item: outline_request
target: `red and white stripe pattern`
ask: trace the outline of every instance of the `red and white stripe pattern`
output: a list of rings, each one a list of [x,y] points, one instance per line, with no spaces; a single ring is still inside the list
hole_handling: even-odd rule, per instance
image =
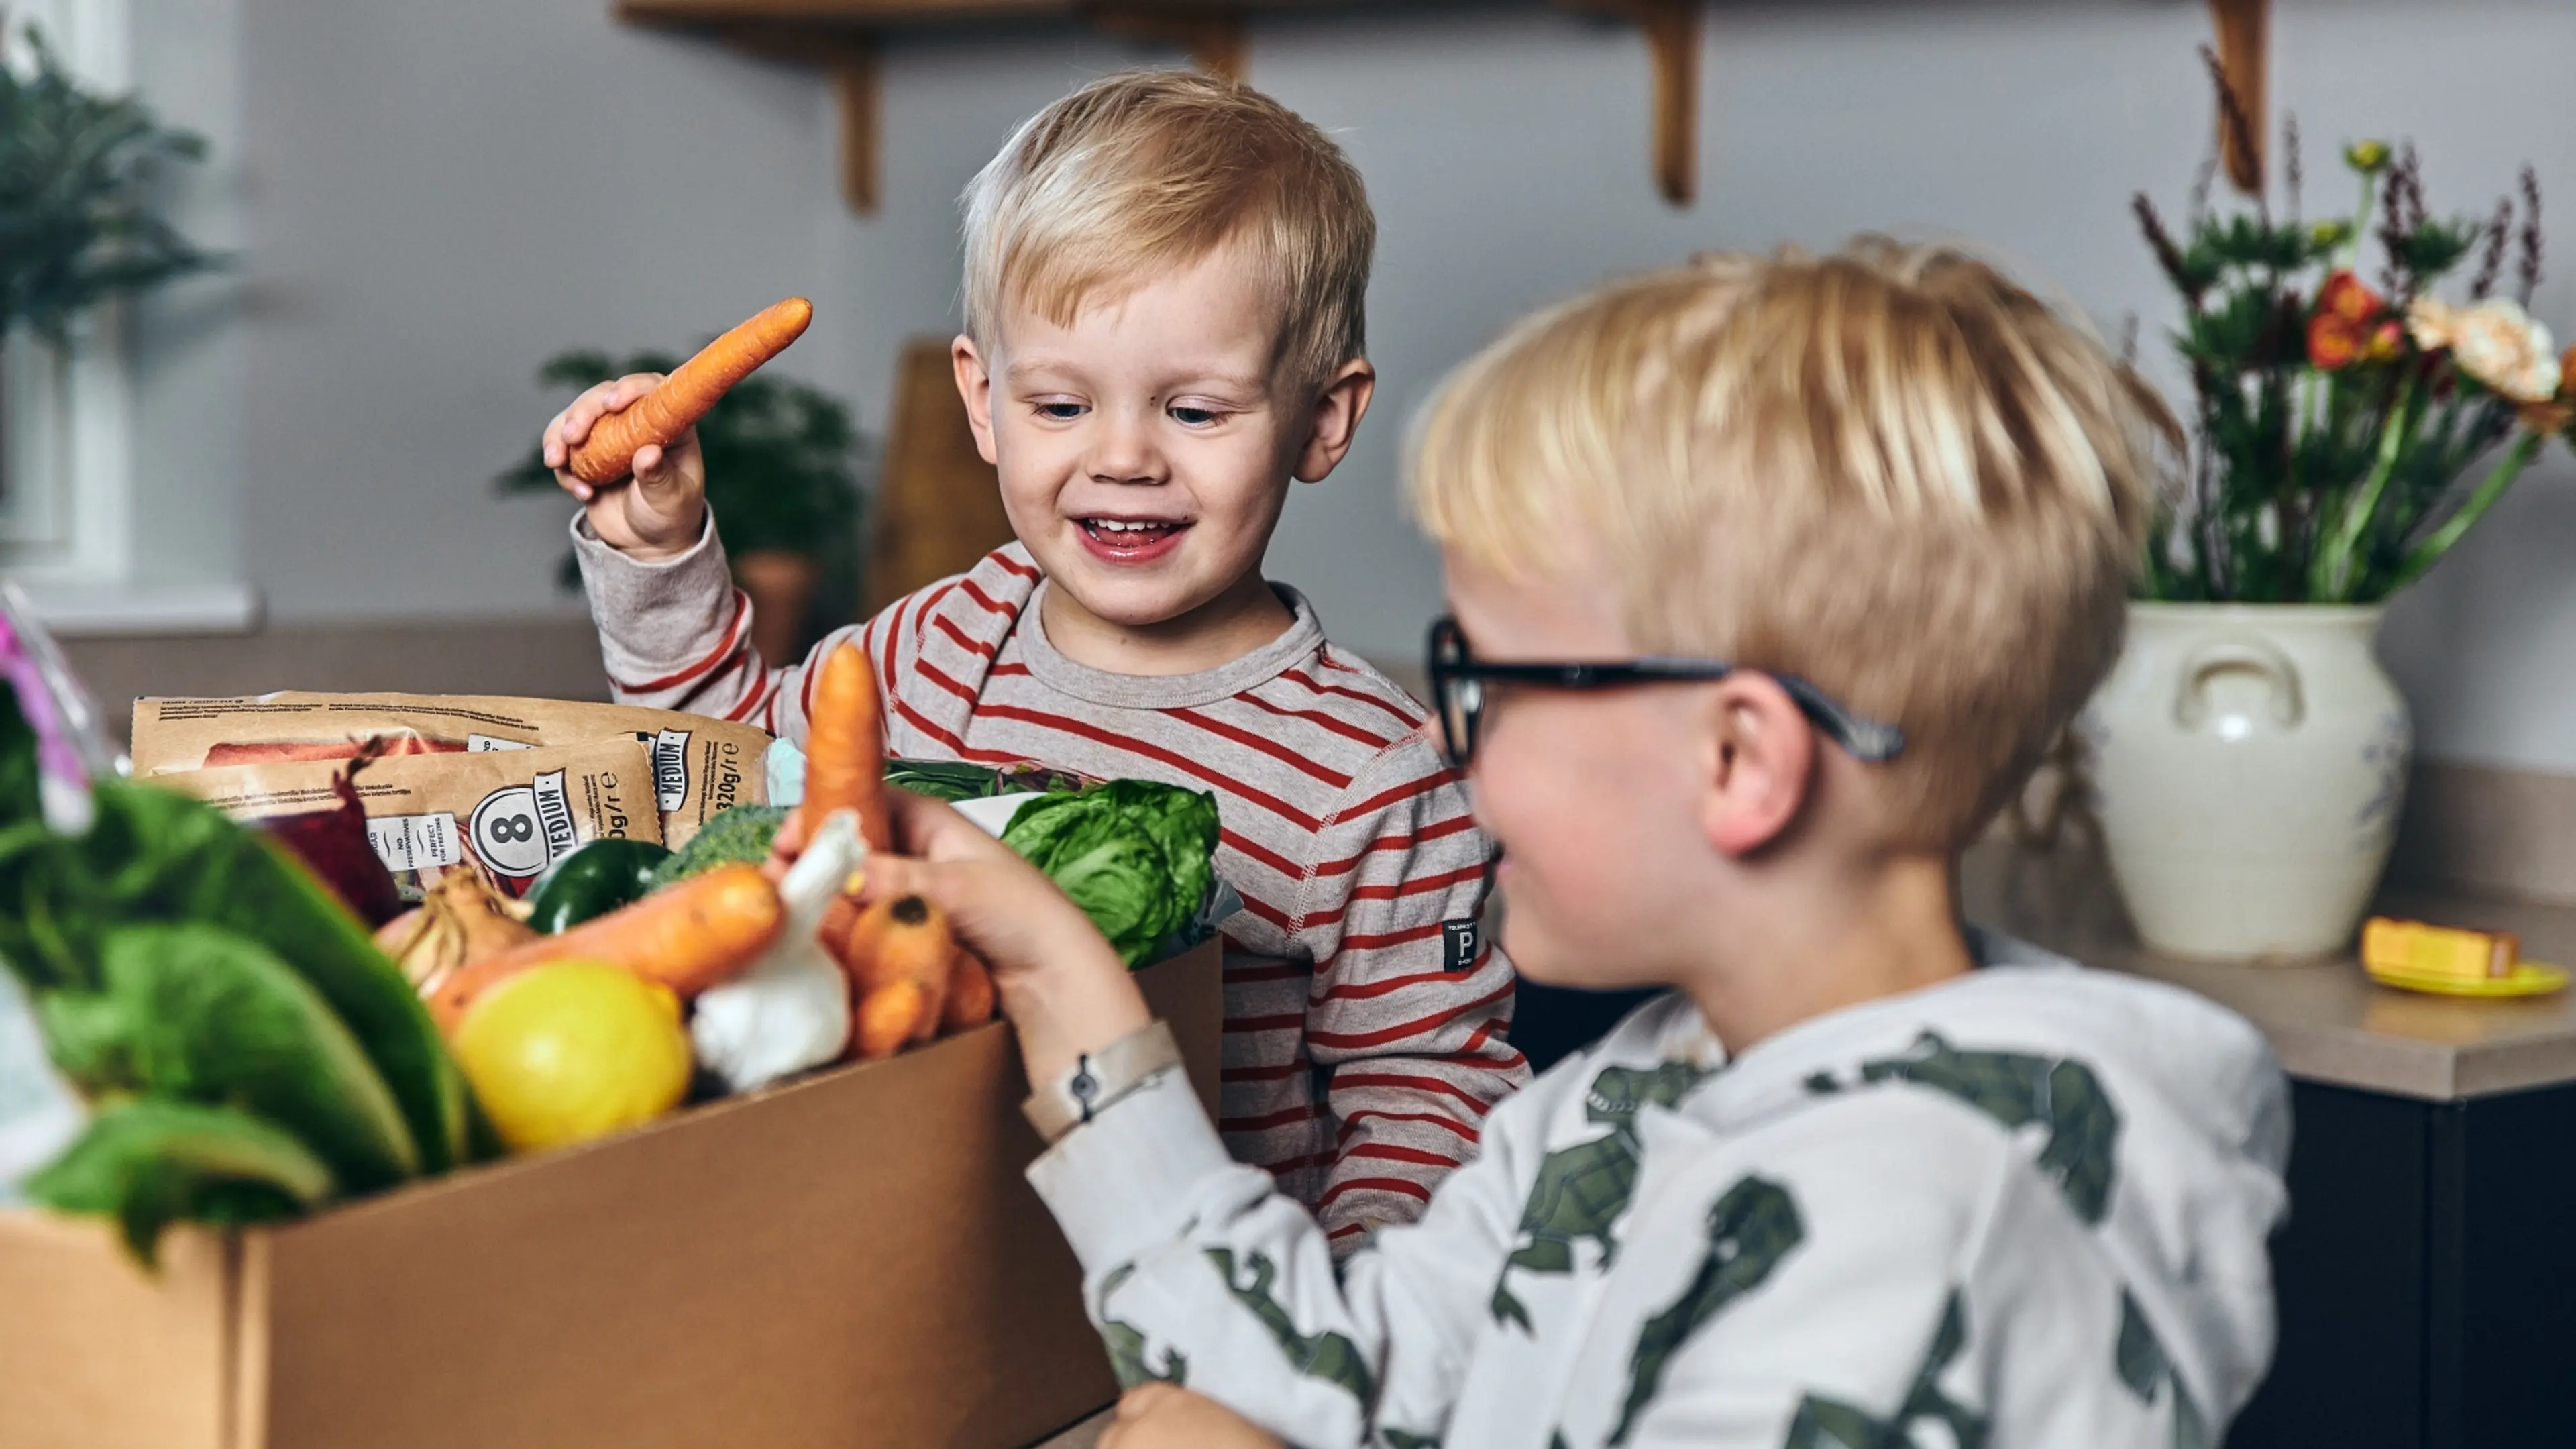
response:
[[[976,569],[900,600],[859,630],[840,630],[799,665],[767,669],[748,643],[750,603],[731,587],[713,534],[692,553],[660,566],[625,560],[575,529],[617,699],[756,722],[801,741],[815,665],[840,640],[858,632],[880,674],[892,751],[909,758],[1001,764],[1036,762],[1101,778],[1148,778],[1214,792],[1223,826],[1216,868],[1247,904],[1228,925],[1221,1130],[1237,1158],[1271,1169],[1285,1190],[1316,1207],[1338,1251],[1352,1249],[1372,1225],[1417,1217],[1438,1178],[1474,1152],[1485,1113],[1529,1077],[1526,1062],[1507,1040],[1514,986],[1508,962],[1481,942],[1463,970],[1447,970],[1444,924],[1479,918],[1491,845],[1473,823],[1462,781],[1439,759],[1420,704],[1369,666],[1326,643],[1302,599],[1289,634],[1247,658],[1206,674],[1161,678],[1108,675],[1065,661],[1034,625],[1042,575],[1018,545],[992,553]]]

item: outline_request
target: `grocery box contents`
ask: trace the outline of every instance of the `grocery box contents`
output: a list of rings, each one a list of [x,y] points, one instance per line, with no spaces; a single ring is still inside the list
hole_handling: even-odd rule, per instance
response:
[[[854,706],[799,759],[801,850],[771,860],[788,808],[760,803],[768,737],[682,716],[535,701],[288,695],[139,706],[131,781],[48,746],[60,712],[22,670],[0,677],[0,954],[58,1091],[45,1157],[17,1186],[38,1212],[0,1212],[0,1299],[35,1311],[0,1315],[0,1443],[354,1444],[1016,1444],[1104,1402],[1113,1388],[1080,1308],[1077,1271],[1019,1174],[1038,1146],[1015,1111],[1025,1092],[988,972],[922,896],[863,897],[870,852],[888,844],[884,788],[936,780],[1063,886],[1117,945],[1182,1039],[1201,1093],[1213,1102],[1220,990],[1212,931],[1231,905],[1210,867],[1218,831],[1211,797],[1168,786],[885,762],[864,654],[846,647],[825,664],[817,695]],[[680,804],[715,801],[673,851],[657,841],[671,750]]]
[[[1020,1449],[1108,1404],[1118,1389],[1082,1309],[1079,1268],[1021,1172],[1041,1147],[1017,1109],[1027,1090],[1008,1033],[997,1025],[878,1063],[850,1066],[675,1114],[633,1133],[449,1176],[306,1219],[224,1234],[185,1228],[165,1237],[157,1279],[136,1273],[110,1231],[71,1218],[0,1213],[0,1449],[554,1449],[601,1444],[626,1449],[920,1449]],[[1173,1024],[1200,1096],[1214,1106],[1222,991],[1213,942],[1137,975],[1158,1016]]]
[[[629,706],[505,697],[286,692],[243,698],[138,700],[134,709],[132,767],[138,778],[213,767],[305,760],[347,760],[371,745],[386,756],[435,755],[583,745],[621,738],[639,742],[650,753],[650,791],[638,790],[662,814],[660,836],[668,844],[681,844],[710,818],[734,806],[766,799],[762,760],[771,738],[756,727],[691,715]]]

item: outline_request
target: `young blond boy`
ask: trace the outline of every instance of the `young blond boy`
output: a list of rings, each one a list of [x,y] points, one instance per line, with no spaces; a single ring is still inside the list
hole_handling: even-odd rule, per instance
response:
[[[2273,1327],[2265,1238],[2284,1207],[2285,1087],[2254,1030],[2195,995],[2066,963],[1963,927],[1954,910],[1957,855],[2088,693],[2116,650],[2162,414],[2091,340],[1986,266],[1953,252],[1867,243],[1828,258],[1727,256],[1617,284],[1525,322],[1456,376],[1419,435],[1412,496],[1443,552],[1456,620],[1434,630],[1434,678],[1450,750],[1470,759],[1478,816],[1500,843],[1510,949],[1532,980],[1673,989],[1491,1115],[1480,1156],[1444,1182],[1419,1224],[1384,1231],[1337,1273],[1313,1220],[1222,1153],[1118,961],[1038,876],[928,801],[905,808],[897,833],[925,859],[872,865],[871,888],[930,890],[992,956],[1054,1146],[1030,1171],[1085,1265],[1090,1306],[1126,1382],[1167,1381],[1131,1394],[1103,1449],[1164,1445],[1741,1446],[2214,1446],[2266,1367]]]
[[[966,333],[954,342],[955,372],[982,455],[996,465],[1018,543],[822,642],[802,665],[768,668],[749,645],[750,603],[731,586],[694,441],[636,453],[633,484],[595,493],[560,474],[586,505],[574,543],[619,700],[749,720],[801,741],[816,661],[856,631],[880,670],[891,749],[909,759],[1042,764],[1092,776],[1154,779],[1216,792],[1223,829],[1216,867],[1247,907],[1227,926],[1223,1139],[1322,1217],[1337,1248],[1419,1212],[1434,1181],[1473,1152],[1485,1113],[1529,1075],[1506,1035],[1514,996],[1510,964],[1478,941],[1489,848],[1415,701],[1359,659],[1327,643],[1307,602],[1261,576],[1262,557],[1293,480],[1322,481],[1345,456],[1374,391],[1362,337],[1374,224],[1358,172],[1317,129],[1254,91],[1192,74],[1118,75],[1078,90],[1023,125],[966,194]],[[655,381],[637,376],[591,391],[546,429],[549,462]]]

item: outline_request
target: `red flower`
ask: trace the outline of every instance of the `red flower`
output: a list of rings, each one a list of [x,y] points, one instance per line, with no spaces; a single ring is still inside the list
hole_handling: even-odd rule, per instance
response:
[[[2350,365],[2361,357],[2367,341],[2364,331],[2332,312],[2321,310],[2311,320],[2308,333],[2308,357],[2312,366],[2323,371],[2336,371]]]
[[[2320,292],[2316,310],[2320,315],[2330,313],[2357,327],[2370,321],[2384,309],[2384,300],[2369,290],[2350,270],[2338,270],[2329,276]]]
[[[2396,355],[2400,340],[2398,325],[2393,319],[2371,326],[2384,310],[2385,302],[2348,270],[2338,270],[2327,279],[2318,297],[2308,330],[2308,353],[2311,364],[2322,371],[2335,371],[2361,360],[2386,360]]]

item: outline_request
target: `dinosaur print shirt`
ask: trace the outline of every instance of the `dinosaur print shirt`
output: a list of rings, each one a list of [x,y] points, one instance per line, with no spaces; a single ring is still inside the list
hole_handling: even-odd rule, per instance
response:
[[[1684,997],[1650,1001],[1592,1051],[1564,1062],[1489,1117],[1481,1155],[1444,1181],[1418,1224],[1383,1228],[1338,1270],[1315,1221],[1256,1172],[1231,1164],[1182,1077],[1170,1072],[1064,1138],[1029,1171],[1084,1263],[1088,1307],[1124,1382],[1160,1377],[1209,1394],[1299,1447],[1815,1449],[2216,1446],[2269,1365],[2274,1318],[2265,1240],[2285,1209],[2287,1088],[2266,1046],[2249,1024],[2194,994],[2070,964],[2000,937],[1976,936],[1982,969],[1956,981],[1815,1018],[1728,1060]]]

